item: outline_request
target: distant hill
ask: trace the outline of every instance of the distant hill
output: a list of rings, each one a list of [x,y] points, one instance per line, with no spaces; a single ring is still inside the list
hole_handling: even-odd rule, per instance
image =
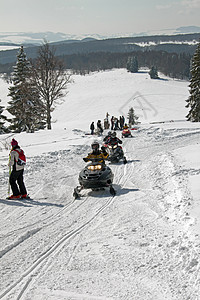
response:
[[[69,34],[58,32],[49,32],[51,31],[45,32],[0,32],[0,44],[5,43],[22,45],[41,45],[45,38],[49,43],[55,42],[59,42],[68,40],[71,41],[79,41],[87,39],[95,39],[99,40],[106,39],[126,37],[139,37],[161,35],[174,35],[181,34],[200,33],[200,27],[196,26],[183,26],[178,28],[160,29],[156,31],[150,31],[138,33],[131,32],[122,34],[123,33],[114,34],[110,35],[88,34],[77,35],[75,34]]]
[[[192,34],[166,35],[145,36],[141,37],[126,37],[109,39],[97,40],[92,38],[80,40],[67,40],[59,42],[50,43],[56,47],[56,56],[62,56],[76,54],[84,54],[100,52],[121,53],[126,53],[134,51],[143,51],[150,50],[171,52],[180,53],[185,53],[193,55],[200,38],[200,33],[196,33]],[[12,49],[14,50],[0,51],[0,64],[10,64],[16,62],[16,56],[19,49]],[[27,46],[25,51],[28,57],[33,59],[37,56],[38,46]]]
[[[176,33],[180,33],[184,34],[189,33],[199,33],[200,31],[200,27],[198,26],[182,26],[184,27],[180,27],[176,29]]]

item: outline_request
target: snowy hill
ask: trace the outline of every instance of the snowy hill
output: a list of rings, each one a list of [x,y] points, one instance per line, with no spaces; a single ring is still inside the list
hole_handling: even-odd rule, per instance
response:
[[[57,106],[53,114],[53,129],[30,133],[0,135],[0,213],[0,250],[1,266],[0,299],[51,300],[65,299],[96,300],[114,299],[121,300],[199,300],[200,282],[199,278],[200,228],[199,186],[200,174],[200,124],[186,122],[185,100],[188,96],[188,82],[167,78],[160,74],[161,80],[151,80],[146,70],[142,70],[137,74],[132,74],[123,69],[119,69],[82,76],[73,76],[74,81],[69,85],[69,93],[61,104]],[[140,122],[131,139],[123,139],[123,148],[128,160],[126,166],[120,163],[111,165],[114,175],[114,184],[117,194],[113,199],[108,191],[82,191],[83,196],[79,201],[72,198],[73,189],[78,183],[78,174],[85,164],[82,158],[87,155],[94,137],[87,135],[91,121],[103,120],[107,112],[117,117],[123,114],[126,118],[129,107],[134,107]],[[14,136],[27,154],[27,164],[25,170],[25,182],[29,193],[34,200],[15,201],[6,200],[8,185],[8,173],[7,160],[9,151],[6,147]],[[1,105],[7,106],[7,84],[0,80]],[[96,137],[101,144],[103,137]],[[116,132],[121,138],[121,131]]]

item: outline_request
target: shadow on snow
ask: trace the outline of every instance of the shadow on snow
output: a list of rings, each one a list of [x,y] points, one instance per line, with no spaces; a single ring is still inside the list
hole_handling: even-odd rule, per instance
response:
[[[25,199],[21,200],[8,200],[0,199],[0,203],[1,203],[13,206],[19,206],[30,207],[35,205],[42,206],[52,206],[59,207],[61,208],[65,206],[61,204],[57,204],[48,202],[42,202],[34,200]]]

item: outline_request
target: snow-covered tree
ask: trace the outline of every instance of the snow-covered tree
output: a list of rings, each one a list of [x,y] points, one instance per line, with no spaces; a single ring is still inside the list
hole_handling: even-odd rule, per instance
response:
[[[200,122],[200,41],[197,46],[197,48],[194,54],[192,59],[191,72],[191,77],[189,86],[190,88],[190,95],[188,99],[186,100],[187,104],[186,107],[191,109],[190,110],[186,117],[188,121],[196,122]]]
[[[5,118],[7,117],[2,115],[2,114],[4,110],[4,107],[2,106],[0,106],[0,134],[7,132],[6,131],[6,129],[4,125],[7,118]],[[0,101],[1,103],[1,98]]]
[[[129,121],[129,125],[131,128],[131,125],[134,125],[138,123],[137,121],[139,117],[135,115],[135,112],[132,106],[129,110],[127,117]]]
[[[127,70],[132,73],[137,73],[138,71],[138,62],[137,57],[129,57],[127,63]]]
[[[70,75],[67,75],[62,61],[57,59],[55,55],[55,49],[51,48],[49,44],[46,41],[39,49],[38,56],[35,63],[32,67],[33,67],[33,81],[45,109],[47,129],[51,129],[51,113],[56,102],[59,99],[66,95],[66,91],[67,85],[70,81]]]
[[[9,87],[9,92],[8,96],[12,99],[8,102],[9,106],[8,105],[7,109],[10,114],[14,116],[10,121],[11,122],[10,129],[16,132],[27,131],[34,131],[38,126],[38,117],[40,121],[44,110],[42,107],[38,94],[34,86],[31,81],[31,67],[30,63],[27,58],[22,45],[17,56],[17,62],[11,77],[12,82],[12,86]]]
[[[152,66],[150,72],[149,70],[149,74],[151,78],[152,79],[158,79],[159,78],[157,70],[158,69],[154,66]]]

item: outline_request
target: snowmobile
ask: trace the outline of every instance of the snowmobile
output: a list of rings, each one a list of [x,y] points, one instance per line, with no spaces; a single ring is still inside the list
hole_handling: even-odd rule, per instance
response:
[[[119,145],[115,143],[114,144],[110,143],[112,144],[108,144],[107,150],[109,154],[108,159],[111,163],[117,163],[122,159],[124,164],[128,163],[127,162],[126,157],[125,157],[122,149]]]
[[[103,188],[109,187],[110,193],[113,197],[114,196],[116,195],[116,191],[114,189],[112,185],[114,175],[113,174],[111,170],[105,163],[106,162],[102,162],[102,158],[100,159],[91,159],[91,162],[85,166],[85,168],[80,172],[79,177],[79,182],[80,186],[77,186],[74,190],[73,196],[74,196],[76,200],[77,198],[81,197],[80,192],[84,189],[92,189],[93,191],[98,190],[105,189]]]
[[[122,134],[122,138],[131,137],[132,137],[131,131],[127,128],[128,129],[123,129]]]

